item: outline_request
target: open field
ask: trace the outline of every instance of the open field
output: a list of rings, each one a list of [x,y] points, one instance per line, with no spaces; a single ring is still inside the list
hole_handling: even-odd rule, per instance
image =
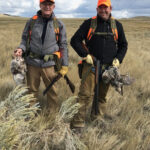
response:
[[[112,87],[108,94],[108,112],[113,118],[107,118],[91,124],[88,124],[86,129],[82,136],[81,141],[87,146],[89,150],[150,150],[150,18],[145,17],[141,18],[128,19],[124,19],[120,20],[123,24],[126,35],[128,42],[128,49],[127,54],[120,68],[122,74],[128,73],[136,79],[133,85],[128,87],[124,87],[124,97],[120,96]],[[19,45],[23,28],[27,19],[26,18],[12,17],[8,17],[0,16],[0,49],[1,53],[0,58],[0,101],[3,101],[14,87],[15,85],[10,72],[10,67],[11,55],[14,49]],[[80,59],[70,46],[70,40],[72,36],[84,19],[62,19],[66,26],[67,32],[69,52],[69,71],[68,75],[75,84],[76,88],[76,91],[74,95],[77,95],[80,82],[77,72],[77,64]],[[63,79],[61,79],[59,89],[59,96],[61,102],[72,95],[69,88],[65,83]],[[40,94],[40,100],[43,101],[45,98]],[[41,84],[40,91],[41,94],[44,87]]]

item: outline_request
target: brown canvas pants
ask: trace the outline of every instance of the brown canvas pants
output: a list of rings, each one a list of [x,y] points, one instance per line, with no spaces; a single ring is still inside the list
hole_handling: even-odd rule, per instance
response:
[[[93,98],[94,94],[95,82],[95,76],[93,72],[91,70],[90,72],[84,80],[83,82],[83,78],[81,81],[80,90],[79,90],[77,102],[80,103],[81,107],[79,110],[79,111],[74,117],[72,123],[71,121],[71,126],[74,127],[84,127],[85,125],[85,121],[87,109],[92,106]],[[109,87],[109,84],[107,85],[100,81],[100,89],[99,94],[100,92],[99,99],[99,104],[98,104],[100,115],[103,116],[106,111],[106,95],[108,91]],[[89,69],[89,65],[85,63],[83,68],[82,75],[83,76]],[[91,119],[95,119],[95,117],[98,117],[94,115],[94,110],[91,110]]]
[[[49,67],[45,68],[36,67],[28,65],[27,68],[27,85],[29,88],[30,93],[33,93],[36,98],[37,98],[38,94],[38,90],[40,85],[40,79],[42,78],[44,83],[46,87],[50,84],[53,79],[57,74],[55,73],[54,66]],[[58,101],[56,85],[55,83],[47,93],[47,101],[45,105],[46,105],[46,108],[50,109],[48,110],[49,112],[56,111],[58,107]]]

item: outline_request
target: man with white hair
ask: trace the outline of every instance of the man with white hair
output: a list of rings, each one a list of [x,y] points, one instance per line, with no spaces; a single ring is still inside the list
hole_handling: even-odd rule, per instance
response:
[[[27,66],[27,84],[29,88],[31,93],[34,93],[35,97],[37,97],[40,84],[40,78],[42,78],[46,88],[57,75],[58,73],[62,75],[63,76],[65,76],[68,71],[68,53],[66,33],[65,27],[63,23],[55,17],[53,10],[54,10],[55,6],[55,1],[53,0],[40,0],[40,10],[36,13],[38,14],[34,16],[28,21],[27,22],[22,35],[22,40],[20,45],[14,53],[15,56],[20,56],[25,55],[25,58]],[[50,110],[50,112],[52,111],[56,111],[58,107],[58,103],[57,90],[55,85],[53,85],[49,91],[47,93],[47,106]]]

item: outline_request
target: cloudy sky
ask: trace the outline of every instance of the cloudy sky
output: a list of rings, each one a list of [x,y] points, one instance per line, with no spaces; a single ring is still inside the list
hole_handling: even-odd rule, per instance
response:
[[[57,17],[68,17],[66,18],[73,17],[91,17],[97,14],[96,13],[97,0],[55,0],[56,4],[55,10],[54,11]],[[150,0],[111,0],[112,2],[113,9],[112,13],[114,17],[119,18],[127,18],[137,16],[150,16]],[[20,16],[29,17],[33,16],[39,8],[39,0],[0,0],[0,14],[7,14]]]

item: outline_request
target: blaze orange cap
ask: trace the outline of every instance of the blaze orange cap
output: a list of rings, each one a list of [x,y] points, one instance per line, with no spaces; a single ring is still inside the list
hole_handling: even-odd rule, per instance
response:
[[[40,0],[40,3],[42,3],[46,1],[53,2],[51,3],[55,3],[55,0]]]
[[[109,0],[98,0],[97,7],[99,7],[101,5],[105,5],[109,7],[110,5],[111,7],[111,1]]]

